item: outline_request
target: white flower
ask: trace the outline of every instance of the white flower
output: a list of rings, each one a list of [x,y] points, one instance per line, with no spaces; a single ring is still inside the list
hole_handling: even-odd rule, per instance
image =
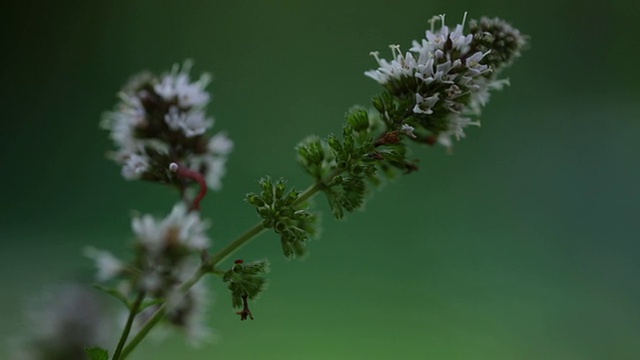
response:
[[[206,74],[201,75],[200,79],[194,83],[190,81],[189,72],[193,64],[191,61],[185,61],[181,70],[178,64],[173,67],[171,72],[163,76],[160,82],[154,86],[154,91],[163,98],[168,101],[172,101],[177,99],[179,105],[184,108],[199,107],[205,106],[210,101],[210,94],[204,90],[209,83],[211,79],[210,75]]]
[[[376,70],[372,70],[365,72],[365,75],[377,81],[381,84],[385,84],[392,80],[397,80],[403,77],[413,77],[418,64],[412,54],[407,52],[405,55],[402,55],[399,45],[391,45],[390,47],[395,58],[390,62],[379,58],[379,52],[373,52],[370,53],[378,63],[380,67]]]
[[[423,98],[420,94],[416,93],[415,95],[416,99],[416,104],[413,109],[413,113],[424,114],[432,114],[433,112],[431,108],[436,104],[439,99],[439,94],[437,93],[427,98]]]
[[[166,123],[170,129],[175,130],[180,130],[181,124],[184,120],[185,116],[186,116],[184,112],[181,112],[177,106],[171,106],[168,111],[164,118]]]
[[[435,49],[442,49],[447,41],[449,36],[449,28],[443,25],[439,31],[435,32],[428,30],[426,32],[426,43],[431,46]]]
[[[449,37],[452,43],[453,48],[461,52],[466,53],[468,50],[472,40],[473,40],[473,35],[470,34],[465,37],[463,31],[465,25],[467,13],[465,11],[462,23],[457,25],[455,29],[450,35]]]
[[[207,169],[205,176],[206,181],[208,186],[213,189],[220,189],[222,185],[221,179],[226,173],[226,159],[219,157],[210,157],[208,162],[206,163]]]
[[[116,157],[120,159],[120,161],[123,165],[121,172],[124,178],[128,180],[139,179],[150,167],[150,161],[148,157],[142,154],[125,151],[123,149]]]
[[[408,136],[415,139],[417,137],[414,133],[415,128],[414,127],[407,124],[402,124],[401,128],[400,130],[406,134]]]
[[[212,153],[218,155],[227,155],[233,150],[234,144],[232,140],[230,140],[224,132],[220,132],[213,136],[209,141],[208,146],[208,150]]]
[[[219,190],[222,186],[222,179],[226,173],[226,168],[227,156],[233,149],[234,144],[227,136],[224,132],[212,136],[207,146],[207,153],[199,156],[194,156],[189,164],[189,168],[203,173],[207,187],[213,190]]]
[[[463,25],[457,25],[454,31],[450,35],[450,39],[452,43],[453,48],[461,52],[467,52],[470,44],[474,36],[470,34],[465,36],[463,33]]]
[[[210,241],[205,232],[209,226],[207,222],[200,220],[198,212],[189,212],[183,203],[178,203],[174,207],[171,213],[164,219],[160,220],[148,215],[132,219],[132,228],[142,246],[148,251],[153,254],[158,254],[168,247],[175,246],[185,247],[186,249],[196,251],[206,249],[209,245]]]
[[[214,118],[206,116],[206,106],[210,98],[205,89],[211,77],[204,73],[197,82],[190,81],[189,73],[193,62],[187,60],[182,67],[175,65],[170,72],[158,78],[148,72],[133,78],[123,89],[119,95],[120,100],[114,111],[105,114],[101,123],[104,128],[110,130],[110,135],[117,148],[111,158],[122,166],[121,171],[123,177],[128,180],[137,179],[165,183],[176,183],[176,176],[165,170],[166,165],[172,163],[181,164],[204,175],[210,188],[220,189],[226,157],[233,150],[233,143],[223,132],[212,137],[206,133],[214,124]]]
[[[505,86],[509,85],[509,79],[502,79],[492,80],[488,79],[483,82],[478,82],[478,90],[473,93],[472,94],[470,106],[474,113],[479,114],[482,108],[488,103],[490,96],[490,90],[501,90]]]
[[[479,63],[485,55],[481,52],[477,52],[467,58],[465,64],[467,67],[472,68],[479,72],[484,72],[482,71],[489,67],[485,65],[480,65]]]
[[[464,128],[470,125],[480,126],[480,121],[474,121],[470,118],[462,116],[458,114],[454,114],[448,117],[447,130],[439,133],[437,139],[440,144],[450,149],[453,146],[452,137],[456,137],[457,141],[465,137]]]
[[[180,126],[186,137],[192,137],[204,134],[208,128],[213,127],[213,119],[206,117],[203,111],[189,111]]]
[[[192,110],[185,112],[181,111],[177,106],[171,106],[168,112],[165,116],[165,121],[171,130],[182,130],[186,137],[188,138],[204,134],[206,130],[213,126],[213,121],[211,118],[207,118],[202,110]]]
[[[491,52],[471,51],[474,34],[464,35],[466,12],[461,25],[456,25],[452,30],[444,24],[444,14],[431,19],[431,28],[425,32],[425,38],[413,42],[409,53],[403,56],[397,46],[392,46],[393,60],[389,61],[379,58],[377,52],[373,54],[380,68],[364,73],[385,86],[400,104],[406,104],[413,96],[415,103],[408,109],[412,111],[418,123],[435,133],[439,143],[447,147],[452,147],[452,138],[460,139],[464,137],[464,128],[470,125],[479,125],[478,121],[471,120],[470,116],[478,115],[489,98],[489,91],[501,87],[503,82],[494,80],[489,74],[492,70],[486,63],[485,57]],[[436,29],[436,23],[440,23],[440,27]]]
[[[365,72],[365,75],[370,77],[384,85],[393,80],[399,81],[403,77],[415,77],[428,84],[434,81],[454,82],[458,74],[447,77],[450,70],[460,67],[462,63],[460,59],[451,59],[450,49],[444,46],[450,41],[454,50],[458,51],[464,57],[474,36],[470,34],[465,36],[463,32],[465,18],[462,24],[456,26],[453,32],[450,32],[448,27],[444,25],[444,16],[440,15],[431,20],[432,28],[437,20],[441,21],[442,25],[437,31],[433,28],[427,31],[424,39],[414,41],[409,53],[402,55],[397,45],[391,46],[394,59],[389,62],[378,57],[378,53],[372,53],[379,65],[378,69]],[[417,54],[417,61],[415,57],[411,52]],[[474,57],[472,61],[477,59]]]
[[[111,137],[117,146],[124,148],[133,148],[137,146],[137,141],[134,137],[135,128],[146,124],[146,112],[139,97],[134,95],[121,92],[119,96],[121,100],[115,111],[105,113],[101,123],[101,127],[111,131]]]
[[[124,270],[124,266],[122,262],[108,251],[101,250],[91,247],[86,247],[84,250],[84,255],[94,260],[98,271],[96,277],[98,281],[107,281],[117,276]]]

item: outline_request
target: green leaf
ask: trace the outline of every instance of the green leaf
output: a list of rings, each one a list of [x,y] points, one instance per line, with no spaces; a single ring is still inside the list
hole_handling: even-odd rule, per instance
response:
[[[103,349],[99,347],[92,347],[88,348],[85,348],[85,351],[89,357],[90,360],[108,360],[109,358],[107,350]]]
[[[98,284],[94,284],[93,287],[98,290],[102,291],[108,294],[121,301],[127,308],[128,309],[130,309],[130,303],[126,296],[117,290],[113,288],[106,287]]]
[[[237,262],[223,275],[223,281],[227,283],[232,296],[232,305],[236,308],[241,308],[244,306],[243,297],[250,299],[255,299],[265,288],[266,284],[266,280],[262,275],[269,271],[267,260],[262,260],[250,263],[245,263]]]
[[[155,299],[147,299],[143,301],[139,308],[137,312],[139,313],[152,306],[161,304],[165,302],[165,299],[159,298]]]

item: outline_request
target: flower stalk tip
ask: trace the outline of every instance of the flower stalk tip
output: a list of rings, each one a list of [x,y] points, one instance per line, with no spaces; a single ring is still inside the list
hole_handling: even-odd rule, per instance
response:
[[[364,74],[384,86],[383,94],[374,99],[374,106],[387,119],[392,130],[408,125],[412,127],[409,137],[418,142],[438,143],[450,149],[453,147],[453,139],[459,140],[465,137],[465,128],[472,125],[479,126],[477,118],[488,101],[491,91],[500,89],[506,81],[496,77],[518,57],[526,45],[526,36],[501,19],[482,18],[468,21],[468,31],[465,35],[466,12],[461,23],[452,28],[445,25],[444,14],[430,19],[430,30],[426,31],[424,38],[413,42],[409,51],[403,54],[398,45],[390,45],[392,60],[380,59],[376,54],[375,59],[379,67]]]

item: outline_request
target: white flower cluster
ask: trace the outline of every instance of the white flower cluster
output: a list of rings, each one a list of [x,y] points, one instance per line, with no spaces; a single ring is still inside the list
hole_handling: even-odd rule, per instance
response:
[[[479,114],[489,97],[489,90],[501,87],[506,81],[492,79],[492,69],[482,61],[489,52],[477,51],[473,43],[474,35],[464,33],[464,20],[452,30],[444,24],[444,15],[431,19],[431,29],[426,31],[426,38],[414,42],[408,53],[402,54],[398,45],[391,45],[393,59],[389,61],[379,58],[376,52],[372,53],[379,65],[378,69],[368,71],[364,74],[382,84],[392,95],[410,97],[413,104],[410,110],[418,124],[408,125],[422,125],[436,135],[439,143],[447,147],[452,147],[452,137],[459,139],[465,136],[464,127],[471,125],[480,125],[479,121],[471,118]],[[442,26],[437,31],[434,26],[438,20]]]
[[[182,203],[177,203],[171,212],[165,219],[158,219],[146,214],[132,220],[132,227],[138,241],[139,248],[142,254],[140,263],[135,265],[141,269],[141,275],[138,287],[152,296],[169,299],[169,306],[168,321],[184,329],[189,338],[195,342],[203,339],[207,333],[206,328],[203,324],[208,295],[203,286],[196,286],[184,295],[179,291],[179,285],[191,277],[198,267],[192,254],[198,254],[210,246],[210,240],[205,232],[209,226],[208,222],[200,220],[199,212],[189,212],[186,206]]]
[[[101,124],[105,128],[111,131],[111,137],[117,148],[112,158],[122,166],[122,174],[125,179],[142,179],[154,181],[168,182],[163,171],[170,162],[178,162],[195,171],[201,172],[205,177],[208,187],[215,189],[220,188],[227,157],[233,148],[233,142],[223,133],[219,133],[210,138],[205,134],[214,125],[214,120],[206,115],[206,107],[210,100],[210,94],[204,90],[210,81],[210,75],[204,74],[196,81],[191,80],[189,74],[192,64],[189,60],[181,66],[175,65],[171,72],[163,75],[159,78],[147,73],[134,77],[119,95],[120,101],[114,111],[106,113]]]
[[[155,292],[170,284],[171,280],[165,279],[167,272],[174,272],[171,276],[182,273],[188,273],[190,269],[189,261],[185,261],[190,255],[208,249],[211,241],[205,233],[209,226],[208,222],[200,219],[199,212],[189,211],[183,203],[177,203],[171,212],[165,219],[158,219],[150,215],[143,215],[132,220],[132,228],[136,236],[136,248],[141,252],[140,262],[131,266],[136,269],[135,273],[142,273],[139,287],[148,292]],[[95,261],[98,271],[97,280],[102,281],[107,281],[125,272],[126,267],[123,262],[107,251],[99,250],[90,247],[85,250],[85,255],[91,258]],[[179,269],[179,265],[185,265],[185,269]]]
[[[125,294],[135,291],[144,291],[150,298],[166,298],[170,300],[168,321],[181,327],[196,340],[202,337],[205,327],[201,322],[207,295],[203,288],[194,288],[183,296],[178,286],[192,276],[198,267],[195,257],[210,246],[210,240],[205,232],[209,226],[208,222],[201,220],[198,212],[189,212],[184,203],[177,203],[167,217],[159,219],[149,215],[143,215],[132,220],[132,227],[136,237],[136,245],[138,255],[131,264],[126,264],[107,251],[87,248],[84,253],[95,261],[97,269],[97,280],[104,282],[120,277],[124,280],[118,288]]]
[[[168,249],[175,248],[179,248],[189,251],[198,251],[207,249],[210,244],[209,239],[205,232],[209,226],[207,222],[200,219],[199,213],[193,211],[189,212],[186,206],[182,203],[178,203],[174,207],[169,215],[163,219],[157,219],[150,215],[145,215],[132,219],[132,228],[142,248],[149,258],[156,258],[161,256]]]

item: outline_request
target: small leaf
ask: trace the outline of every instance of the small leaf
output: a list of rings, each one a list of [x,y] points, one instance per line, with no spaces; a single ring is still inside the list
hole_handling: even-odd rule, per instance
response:
[[[110,295],[121,301],[129,310],[130,308],[130,303],[126,296],[117,290],[113,288],[109,288],[98,284],[94,284],[93,287]]]
[[[223,275],[223,281],[227,283],[232,296],[232,306],[235,308],[241,308],[245,306],[245,298],[254,299],[265,289],[266,283],[266,279],[261,276],[269,271],[268,264],[266,260],[249,263],[236,263]]]
[[[161,304],[165,302],[165,299],[159,298],[155,299],[147,299],[143,301],[139,308],[137,312],[139,313],[152,306]]]
[[[107,350],[103,349],[99,347],[92,347],[88,348],[85,348],[85,351],[89,357],[90,360],[108,360],[109,358]]]

